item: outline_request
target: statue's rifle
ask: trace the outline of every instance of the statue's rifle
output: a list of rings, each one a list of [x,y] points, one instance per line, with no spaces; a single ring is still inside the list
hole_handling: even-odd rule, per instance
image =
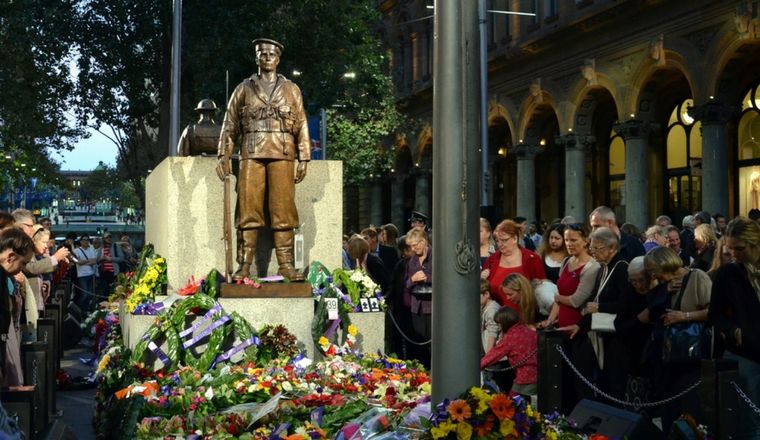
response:
[[[233,265],[232,258],[232,226],[231,211],[232,207],[231,194],[231,174],[229,173],[224,176],[223,182],[224,184],[223,205],[223,236],[225,255],[225,277],[228,283],[232,282]],[[235,158],[234,156],[229,159]]]

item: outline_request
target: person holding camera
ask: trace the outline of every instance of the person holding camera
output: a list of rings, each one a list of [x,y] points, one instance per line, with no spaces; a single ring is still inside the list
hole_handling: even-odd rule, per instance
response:
[[[76,281],[77,291],[75,302],[84,312],[90,309],[95,287],[95,280],[97,272],[97,255],[95,249],[90,246],[90,240],[88,236],[84,235],[79,239],[79,246],[73,250],[70,260],[76,265],[77,279]]]

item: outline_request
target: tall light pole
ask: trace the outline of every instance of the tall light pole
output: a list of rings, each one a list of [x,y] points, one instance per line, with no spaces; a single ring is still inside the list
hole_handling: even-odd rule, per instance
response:
[[[176,156],[176,150],[179,138],[180,104],[180,77],[181,55],[181,36],[182,0],[174,0],[174,8],[172,32],[171,85],[170,112],[170,132],[168,150],[168,157]]]

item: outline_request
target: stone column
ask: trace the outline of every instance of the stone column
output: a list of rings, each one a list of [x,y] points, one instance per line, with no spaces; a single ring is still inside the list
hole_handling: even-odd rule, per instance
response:
[[[645,230],[649,223],[649,197],[647,184],[648,174],[648,167],[647,152],[649,136],[652,130],[658,127],[655,124],[639,120],[631,120],[614,124],[614,130],[625,139],[625,150],[626,170],[625,183],[626,215],[625,222],[632,223],[641,230]],[[623,223],[622,219],[618,219],[618,225]]]
[[[574,134],[569,134],[555,137],[555,143],[565,148],[565,211],[564,215],[570,215],[577,219],[583,219],[587,217],[586,206],[585,173],[586,165],[585,154],[588,149],[595,141],[594,136],[581,136]]]
[[[391,193],[391,221],[399,230],[403,230],[405,223],[403,208],[404,198],[404,183],[402,179],[397,177],[392,180]]]
[[[432,219],[431,204],[431,175],[429,171],[423,170],[416,175],[415,188],[415,210],[420,212],[426,215]]]
[[[369,223],[375,226],[381,226],[383,221],[382,204],[382,184],[376,180],[370,183],[369,218]]]
[[[515,154],[517,159],[517,208],[516,215],[525,217],[529,223],[536,220],[536,208],[535,157],[541,150],[540,146],[521,144],[514,147],[510,153]]]
[[[728,187],[729,183],[728,172],[728,147],[726,141],[726,123],[738,113],[738,109],[718,102],[711,101],[702,105],[690,108],[687,113],[695,119],[701,121],[702,147],[702,178],[701,182],[702,204],[702,209],[712,214],[719,213],[728,215]]]

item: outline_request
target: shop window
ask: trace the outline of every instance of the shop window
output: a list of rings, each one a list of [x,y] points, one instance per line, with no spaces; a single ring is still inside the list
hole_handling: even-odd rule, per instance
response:
[[[746,215],[750,209],[760,209],[760,95],[759,86],[755,86],[747,93],[742,101],[742,115],[738,125],[737,138],[738,142],[739,188],[739,214]]]
[[[667,211],[672,215],[678,217],[701,209],[701,170],[702,150],[701,125],[688,115],[688,110],[693,104],[692,99],[686,99],[674,108],[669,119],[667,133],[666,164],[666,187],[668,191],[667,198],[668,202]]]

